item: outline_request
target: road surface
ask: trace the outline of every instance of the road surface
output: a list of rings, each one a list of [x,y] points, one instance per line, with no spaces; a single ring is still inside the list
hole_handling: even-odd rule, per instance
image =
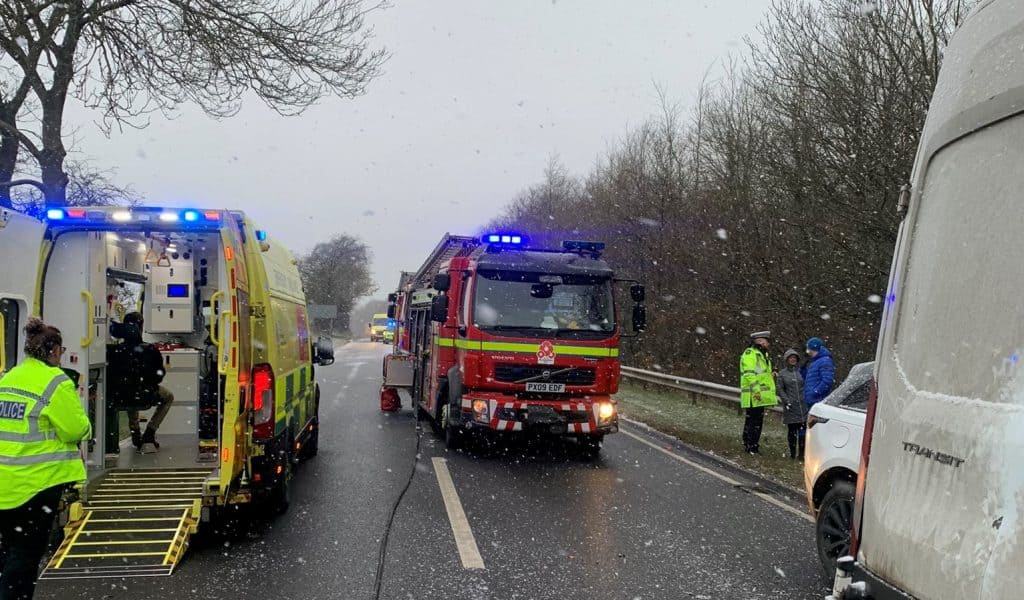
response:
[[[387,349],[380,344],[354,343],[339,348],[335,365],[317,370],[322,389],[320,454],[297,472],[290,512],[274,521],[231,536],[207,536],[197,541],[173,576],[162,578],[40,582],[36,599],[200,599],[373,599],[380,542],[391,507],[415,468],[414,476],[391,528],[380,597],[392,599],[738,599],[821,599],[826,592],[814,550],[813,527],[798,504],[785,497],[752,493],[749,481],[639,428],[626,425],[622,434],[608,436],[601,459],[586,461],[569,442],[545,449],[520,444],[485,453],[450,453],[426,425],[417,433],[414,413],[406,407],[394,415],[378,411],[381,359]]]

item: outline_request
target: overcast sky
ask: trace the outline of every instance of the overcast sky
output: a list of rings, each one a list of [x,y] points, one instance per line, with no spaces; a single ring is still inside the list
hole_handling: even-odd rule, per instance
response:
[[[66,123],[74,129],[75,149],[101,167],[117,167],[117,182],[131,184],[153,205],[241,208],[298,254],[341,231],[362,237],[373,249],[373,274],[381,297],[396,286],[400,270],[415,269],[445,232],[471,234],[499,212],[505,202],[540,178],[548,158],[555,152],[572,172],[582,174],[626,131],[658,110],[655,82],[687,107],[706,68],[742,51],[742,37],[752,35],[770,0],[553,0],[485,2],[426,0],[394,0],[392,7],[371,17],[377,40],[392,53],[383,75],[371,83],[367,94],[354,100],[329,99],[298,117],[281,117],[252,100],[233,118],[216,122],[187,107],[172,122],[155,115],[149,128],[103,136],[91,123],[92,115],[73,108]]]

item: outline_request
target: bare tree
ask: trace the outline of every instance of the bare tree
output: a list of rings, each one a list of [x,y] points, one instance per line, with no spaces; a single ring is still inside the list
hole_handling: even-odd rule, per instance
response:
[[[65,170],[68,176],[66,206],[94,206],[117,205],[133,206],[141,203],[143,197],[130,186],[121,186],[114,183],[115,171],[111,169],[98,169],[85,159],[68,159],[65,163]],[[40,189],[30,184],[38,179],[23,179],[14,181],[20,185],[11,189],[9,193],[10,207],[29,214],[43,214],[45,207],[45,199]],[[19,161],[19,172],[26,171],[31,172],[33,166],[29,160],[23,159]]]
[[[583,194],[554,204],[541,201],[536,186],[525,191],[505,218],[529,233],[573,230],[608,242],[607,258],[618,270],[647,282],[650,325],[639,344],[629,346],[626,359],[704,378],[735,379],[735,358],[750,331],[771,327],[782,346],[800,344],[812,334],[827,338],[846,367],[871,357],[881,308],[875,300],[883,293],[897,226],[894,204],[900,185],[907,180],[945,45],[972,3],[966,0],[817,0],[776,0],[744,56],[725,63],[721,77],[704,76],[690,119],[681,118],[662,94],[661,114],[627,134],[587,176]]]
[[[370,48],[371,31],[363,24],[367,12],[382,5],[366,6],[359,0],[5,0],[0,6],[0,72],[5,78],[0,104],[0,182],[15,160],[13,141],[37,161],[48,204],[64,204],[67,196],[68,175],[65,171],[64,110],[69,94],[101,112],[105,128],[124,125],[143,126],[148,113],[172,110],[185,101],[195,103],[212,116],[227,117],[238,111],[243,93],[252,92],[281,114],[297,114],[329,93],[348,98],[359,95],[378,72],[385,57],[384,50]],[[25,102],[30,93],[39,109],[25,116]]]
[[[307,299],[311,303],[337,306],[339,317],[335,324],[337,330],[344,331],[349,328],[348,319],[356,300],[363,296],[374,293],[376,289],[370,276],[369,266],[371,258],[370,251],[362,241],[352,236],[341,234],[333,237],[330,241],[317,244],[310,253],[300,258],[299,267]]]

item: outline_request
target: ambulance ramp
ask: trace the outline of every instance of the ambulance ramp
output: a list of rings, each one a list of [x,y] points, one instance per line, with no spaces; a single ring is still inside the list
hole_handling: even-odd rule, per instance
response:
[[[199,520],[204,483],[211,473],[209,469],[154,470],[112,470],[103,477],[84,503],[81,518],[66,527],[65,539],[51,559],[40,578],[46,580],[120,577],[169,576],[186,551],[190,537],[196,530]]]

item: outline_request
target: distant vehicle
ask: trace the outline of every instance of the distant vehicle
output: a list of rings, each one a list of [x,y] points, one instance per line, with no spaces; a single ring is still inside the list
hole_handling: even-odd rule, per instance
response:
[[[388,329],[389,321],[388,315],[384,313],[373,314],[372,321],[368,324],[369,330],[370,342],[381,342],[385,341],[385,333]]]
[[[981,1],[950,40],[922,134],[910,186],[898,203],[908,210],[897,240],[876,361],[876,386],[869,399],[854,519],[853,558],[840,560],[834,591],[842,599],[1005,600],[1020,598],[1024,585],[1024,305],[1020,294],[1024,288],[1024,203],[1020,194],[1024,181],[1024,61],[1019,59],[1024,42],[1024,0]]]
[[[811,512],[816,518],[816,542],[820,560],[826,577],[830,580],[834,577],[837,559],[849,553],[856,480],[861,454],[861,445],[874,362],[856,364],[844,382],[833,391],[825,400],[814,405],[809,413],[804,468],[805,487]]]
[[[400,291],[390,297],[400,334],[394,353],[385,359],[382,407],[392,407],[397,389],[407,389],[421,415],[435,423],[450,447],[456,447],[470,434],[526,433],[576,437],[588,453],[598,454],[605,435],[618,431],[618,417],[613,394],[617,392],[620,378],[619,344],[623,331],[616,308],[614,272],[600,256],[604,244],[593,242],[566,242],[560,250],[526,249],[521,235],[494,235],[477,238],[446,235],[417,272],[403,274]],[[633,284],[629,293],[635,303],[632,320],[635,331],[645,326],[644,287]]]

